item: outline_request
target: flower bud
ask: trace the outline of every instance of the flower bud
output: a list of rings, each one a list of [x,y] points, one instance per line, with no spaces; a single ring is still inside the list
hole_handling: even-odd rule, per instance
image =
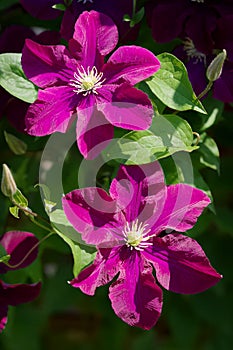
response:
[[[223,51],[216,56],[210,64],[207,69],[206,74],[208,80],[212,82],[216,80],[221,76],[223,65],[227,55],[225,49],[223,49]]]
[[[1,184],[1,190],[3,194],[7,197],[8,197],[12,198],[14,194],[15,194],[17,190],[17,186],[14,179],[12,174],[10,170],[6,164],[3,164],[3,168]]]
[[[9,147],[13,153],[17,155],[21,155],[25,153],[27,150],[27,145],[21,140],[15,136],[5,131],[4,133],[6,141]]]

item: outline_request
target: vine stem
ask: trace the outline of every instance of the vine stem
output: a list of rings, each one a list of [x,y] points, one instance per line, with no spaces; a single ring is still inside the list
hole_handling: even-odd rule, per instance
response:
[[[213,83],[212,81],[209,81],[206,87],[197,97],[198,100],[200,100],[205,94],[209,92],[212,87]]]
[[[32,222],[38,226],[50,232],[51,230],[51,228],[46,227],[46,226],[39,222],[34,219],[37,218],[50,225],[50,222],[40,215],[34,212],[27,208],[23,207],[14,201],[12,203],[16,206],[26,214],[29,214],[29,217]]]
[[[14,269],[19,267],[28,257],[37,247],[52,235],[56,233],[53,231],[50,232],[50,233],[45,236],[32,247],[29,251],[23,258],[20,262],[14,265],[12,265],[7,262],[3,262],[4,264],[10,268]]]
[[[134,18],[136,11],[136,0],[133,0],[133,16],[132,17]]]
[[[196,132],[192,132],[194,136],[195,135],[197,137],[196,141],[194,145],[195,146],[197,146],[199,144],[200,140],[200,134]]]
[[[51,232],[51,228],[49,228],[41,223],[35,220],[35,217],[30,217],[30,219],[34,224],[43,229],[47,231]]]

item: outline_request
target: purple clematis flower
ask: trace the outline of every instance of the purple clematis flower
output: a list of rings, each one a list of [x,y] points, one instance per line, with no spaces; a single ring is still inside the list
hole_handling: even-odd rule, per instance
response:
[[[66,132],[72,120],[72,116],[76,111],[78,114],[77,129],[77,143],[82,154],[87,157],[91,149],[102,141],[110,141],[113,136],[114,126],[121,127],[127,129],[140,130],[149,128],[152,120],[153,111],[151,103],[146,94],[132,86],[149,77],[159,69],[160,65],[159,61],[149,50],[136,46],[123,46],[117,49],[104,64],[104,57],[112,51],[117,43],[118,37],[117,28],[109,17],[94,11],[83,13],[76,22],[74,36],[69,42],[69,50],[64,46],[60,45],[54,46],[48,46],[40,45],[30,40],[26,41],[22,57],[22,66],[27,77],[43,90],[39,90],[38,99],[29,107],[26,117],[26,129],[29,134],[37,136],[48,135],[57,131]]]
[[[132,28],[130,27],[129,22],[124,22],[123,18],[125,14],[132,16],[133,8],[133,1],[129,0],[113,0],[109,1],[103,0],[74,0],[71,4],[67,9],[64,14],[61,25],[61,36],[68,40],[73,37],[75,22],[82,12],[94,10],[95,11],[100,12],[110,17],[117,26],[119,33],[121,43],[124,42],[136,40],[138,33],[139,29],[138,25]]]
[[[117,176],[111,183],[109,194],[99,188],[86,188],[73,191],[63,197],[63,207],[67,217],[76,230],[80,231],[85,242],[97,245],[97,254],[93,264],[86,268],[75,278],[69,283],[74,287],[79,288],[88,295],[94,295],[96,288],[106,284],[118,275],[117,279],[111,284],[109,295],[114,311],[122,320],[130,325],[148,329],[154,326],[160,316],[162,308],[162,290],[156,282],[152,272],[154,267],[156,274],[156,278],[162,287],[172,292],[189,294],[201,292],[214,285],[220,280],[221,276],[214,270],[201,247],[195,240],[179,233],[187,230],[193,227],[202,211],[210,202],[209,198],[200,190],[185,184],[166,186],[161,168],[157,161],[143,166],[121,166]]]
[[[38,239],[31,233],[27,232],[15,231],[10,231],[6,232],[0,240],[0,245],[4,247],[5,251],[11,256],[8,262],[12,267],[8,267],[8,266],[1,262],[0,265],[0,274],[4,274],[8,271],[14,270],[25,267],[32,263],[36,259],[38,252],[38,248],[34,249],[29,255],[30,250],[38,243]],[[15,306],[19,304],[29,302],[35,299],[39,295],[41,287],[41,283],[27,284],[15,284],[11,285],[4,282],[0,279],[0,332],[4,329],[7,322],[8,306]]]
[[[206,77],[206,70],[208,66],[216,55],[212,54],[207,55],[197,50],[194,45],[190,38],[186,38],[183,46],[178,46],[173,52],[177,57],[185,63],[191,83],[196,94],[198,95],[204,90],[207,85],[208,81]],[[213,96],[214,98],[226,103],[230,103],[233,102],[233,63],[231,51],[233,48],[233,39],[231,42],[226,40],[226,36],[221,36],[223,40],[218,42],[217,51],[223,49],[225,45],[229,50],[229,56],[227,53],[227,59],[224,63],[222,73],[220,77],[214,82],[213,89]],[[227,28],[229,25],[229,20],[232,24],[233,16],[225,17],[225,21]],[[225,37],[226,43],[224,40]]]
[[[223,0],[219,1],[211,0],[159,0],[155,1],[151,0],[147,6],[147,15],[149,23],[152,29],[153,38],[158,42],[167,42],[178,37],[182,38],[189,37],[193,42],[198,51],[200,51],[206,54],[212,52],[214,45],[213,35],[216,29],[218,19],[227,14],[233,14],[232,0]]]
[[[26,0],[20,0],[20,3],[25,10],[31,15],[42,20],[49,20],[58,17],[61,13],[62,12],[55,9],[51,7],[54,5],[57,4],[62,4],[65,2],[62,0],[42,0],[38,1]]]

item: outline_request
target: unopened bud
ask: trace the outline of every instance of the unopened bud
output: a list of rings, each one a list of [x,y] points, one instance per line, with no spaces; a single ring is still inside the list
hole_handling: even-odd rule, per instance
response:
[[[4,133],[6,141],[9,147],[13,153],[17,155],[21,155],[25,153],[27,151],[27,147],[26,143],[21,140],[15,136],[5,131]]]
[[[223,51],[216,56],[210,64],[207,69],[206,74],[208,80],[212,82],[218,79],[221,75],[224,62],[226,58],[227,54],[225,49],[223,49]]]
[[[16,193],[17,189],[16,183],[10,170],[6,164],[3,164],[3,168],[1,184],[1,190],[3,194],[7,197],[8,197],[12,198],[15,193]]]

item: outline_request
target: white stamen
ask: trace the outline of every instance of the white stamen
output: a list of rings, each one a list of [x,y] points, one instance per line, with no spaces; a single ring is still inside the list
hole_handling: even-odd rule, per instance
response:
[[[190,0],[193,2],[204,3],[204,0]]]
[[[189,59],[192,58],[196,58],[195,62],[194,63],[202,62],[203,61],[206,66],[206,55],[203,53],[197,50],[194,45],[193,41],[189,38],[187,37],[183,42],[184,46],[184,50],[186,53]]]
[[[77,69],[77,72],[74,73],[74,79],[71,79],[69,85],[75,87],[73,91],[77,93],[77,94],[81,93],[85,96],[86,96],[92,92],[95,94],[99,94],[96,90],[102,87],[102,83],[107,79],[102,79],[103,75],[103,73],[102,72],[98,73],[97,69],[94,65],[90,71],[89,65],[86,72],[83,66],[81,66],[81,69]]]
[[[140,251],[144,250],[144,249],[153,244],[152,242],[148,242],[149,239],[155,235],[148,236],[148,234],[151,230],[145,228],[149,225],[148,224],[144,224],[142,223],[138,224],[138,218],[136,221],[132,221],[131,225],[127,222],[123,230],[124,240],[126,244],[126,246],[130,248],[130,251],[134,249]]]

